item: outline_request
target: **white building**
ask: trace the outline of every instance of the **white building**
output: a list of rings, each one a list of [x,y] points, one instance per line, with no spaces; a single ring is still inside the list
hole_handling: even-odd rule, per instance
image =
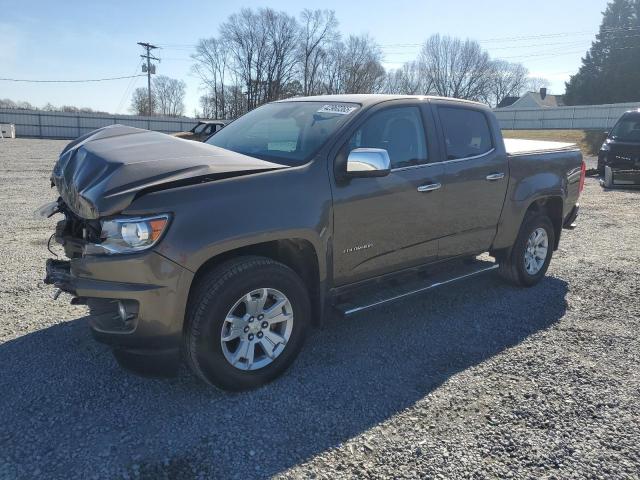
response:
[[[541,88],[539,92],[527,92],[519,98],[515,99],[515,97],[507,97],[498,105],[498,109],[517,109],[540,108],[548,108],[564,106],[563,96],[559,95],[555,95],[547,94],[547,88]]]

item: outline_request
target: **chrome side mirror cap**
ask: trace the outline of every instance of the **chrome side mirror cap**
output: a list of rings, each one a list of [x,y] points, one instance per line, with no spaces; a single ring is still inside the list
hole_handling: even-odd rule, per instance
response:
[[[387,150],[375,148],[356,148],[349,153],[347,161],[347,175],[354,177],[379,177],[388,175],[391,171],[390,164],[390,159]]]

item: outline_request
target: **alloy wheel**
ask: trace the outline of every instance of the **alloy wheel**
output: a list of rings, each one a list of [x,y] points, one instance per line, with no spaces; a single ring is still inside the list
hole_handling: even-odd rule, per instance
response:
[[[292,307],[288,298],[280,291],[270,288],[262,288],[251,291],[237,300],[226,316],[222,327],[220,339],[223,353],[227,361],[233,366],[241,370],[255,370],[266,367],[282,354],[290,338],[294,319]]]
[[[548,236],[546,230],[540,226],[532,232],[527,241],[524,257],[524,263],[525,269],[529,275],[536,275],[543,267],[548,254]]]

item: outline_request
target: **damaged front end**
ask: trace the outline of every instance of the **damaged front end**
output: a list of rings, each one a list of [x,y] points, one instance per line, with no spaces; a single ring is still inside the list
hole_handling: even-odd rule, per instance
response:
[[[112,299],[85,297],[78,294],[78,278],[71,272],[71,262],[75,259],[82,259],[88,245],[100,243],[101,231],[100,222],[95,220],[86,220],[79,217],[69,209],[60,197],[57,201],[44,205],[38,209],[37,214],[47,218],[59,213],[64,215],[63,219],[57,222],[56,229],[49,242],[48,246],[50,251],[55,254],[51,249],[51,240],[61,245],[68,260],[63,260],[51,258],[46,260],[46,275],[43,283],[57,287],[53,296],[54,300],[58,298],[62,292],[72,295],[71,304],[78,305],[88,305],[93,316],[92,322],[97,325],[106,325],[113,331],[123,331],[130,330],[132,325],[127,323],[131,318],[128,314],[122,316],[118,313],[124,308],[117,299]]]
[[[88,244],[97,244],[101,242],[101,222],[98,220],[87,220],[80,217],[73,212],[65,203],[62,198],[58,198],[58,200],[44,205],[38,209],[36,213],[43,217],[48,218],[59,213],[63,215],[63,219],[57,222],[55,232],[52,237],[54,241],[62,246],[67,257],[71,259],[80,257],[84,254],[85,248]]]
[[[55,232],[51,237],[48,243],[48,248],[52,253],[50,244],[52,239],[63,247],[65,255],[68,259],[78,258],[83,255],[84,248],[88,240],[98,241],[100,236],[99,227],[99,222],[82,220],[68,208],[60,197],[57,201],[45,204],[36,211],[37,215],[48,218],[60,212],[65,218],[57,222]],[[48,259],[46,263],[46,276],[44,280],[45,284],[53,285],[58,289],[54,295],[56,300],[62,291],[75,296],[76,294],[70,271],[70,260]],[[80,303],[74,299],[76,303]]]
[[[55,299],[63,292],[72,295],[71,304],[89,306],[89,324],[96,339],[113,347],[117,358],[124,355],[148,358],[152,355],[155,362],[168,372],[177,364],[185,306],[193,274],[179,265],[154,251],[152,247],[162,236],[169,223],[170,215],[156,215],[145,217],[123,215],[98,219],[83,219],[69,209],[61,198],[41,208],[39,213],[46,217],[61,213],[64,218],[58,222],[51,240],[62,246],[66,259],[51,258],[47,260],[45,283],[56,287]]]
[[[109,323],[112,329],[123,331],[133,326],[126,323],[133,318],[130,314],[121,315],[124,306],[116,299],[111,299],[84,297],[78,294],[78,280],[71,270],[71,264],[74,259],[81,259],[92,245],[99,245],[101,241],[101,222],[94,220],[86,220],[79,217],[67,207],[61,197],[57,201],[46,204],[39,208],[36,213],[47,218],[59,213],[63,215],[63,219],[57,222],[55,231],[48,244],[49,249],[54,255],[50,245],[52,240],[62,246],[65,256],[70,260],[63,260],[51,258],[46,260],[46,275],[43,283],[57,287],[53,296],[54,300],[58,298],[62,292],[72,295],[71,303],[75,305],[87,305],[95,317],[93,321],[100,324]],[[113,320],[119,320],[116,324]]]
[[[100,129],[70,143],[62,152],[51,174],[51,185],[57,189],[59,196],[57,201],[42,207],[39,213],[47,218],[60,213],[64,218],[58,222],[51,240],[61,245],[68,260],[52,259],[47,261],[45,282],[58,288],[56,296],[63,291],[73,296],[72,303],[89,305],[90,311],[89,323],[95,338],[121,352],[168,357],[173,361],[178,358],[187,301],[194,274],[167,254],[170,245],[156,246],[170,237],[167,233],[176,219],[176,212],[131,206],[141,197],[155,192],[288,168],[209,145],[181,140],[164,134],[116,125]]]

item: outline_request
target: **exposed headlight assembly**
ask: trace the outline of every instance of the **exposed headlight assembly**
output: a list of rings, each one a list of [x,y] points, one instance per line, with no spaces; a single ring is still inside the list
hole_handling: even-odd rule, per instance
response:
[[[160,240],[169,223],[170,218],[168,214],[163,214],[146,217],[123,217],[106,220],[101,221],[101,243],[87,244],[85,248],[85,254],[113,254],[134,253],[150,248]]]
[[[600,149],[602,151],[610,151],[610,146],[608,142],[606,140],[602,145]]]

